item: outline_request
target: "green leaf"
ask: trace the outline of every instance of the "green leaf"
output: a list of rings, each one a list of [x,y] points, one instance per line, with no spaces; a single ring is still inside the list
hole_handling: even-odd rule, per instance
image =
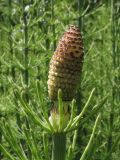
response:
[[[6,157],[10,160],[17,160],[3,147],[0,143],[0,150],[4,153],[5,157]]]

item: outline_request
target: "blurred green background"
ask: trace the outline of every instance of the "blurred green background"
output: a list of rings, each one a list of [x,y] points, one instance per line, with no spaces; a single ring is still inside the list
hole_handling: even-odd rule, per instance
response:
[[[0,122],[3,118],[10,123],[11,128],[15,129],[15,136],[20,137],[17,128],[23,128],[21,127],[28,124],[34,131],[40,154],[43,159],[50,159],[44,156],[43,149],[43,141],[42,139],[43,131],[38,129],[30,119],[28,118],[27,122],[15,96],[13,90],[16,85],[21,91],[25,93],[26,100],[32,105],[37,114],[39,111],[39,104],[36,95],[35,82],[38,78],[41,84],[41,93],[46,112],[49,112],[51,107],[51,103],[48,97],[47,86],[49,63],[59,40],[67,27],[71,24],[79,26],[83,36],[84,46],[84,62],[80,86],[76,94],[78,112],[80,112],[88,97],[92,89],[96,88],[95,94],[92,100],[91,105],[96,103],[109,93],[109,96],[105,105],[101,112],[101,121],[99,127],[100,135],[97,140],[93,154],[90,160],[104,160],[107,154],[110,153],[108,160],[119,160],[120,156],[120,144],[119,140],[120,128],[120,4],[119,0],[39,0],[0,0]],[[88,141],[94,124],[95,116],[79,129],[79,135],[78,142],[75,149],[75,160],[79,160],[80,156]],[[0,132],[0,143],[6,147],[10,153],[14,155],[14,154],[1,129]],[[7,160],[1,151],[0,152],[0,160]],[[19,142],[25,145],[24,146],[26,151],[26,142]],[[50,140],[48,140],[48,150],[50,147]]]

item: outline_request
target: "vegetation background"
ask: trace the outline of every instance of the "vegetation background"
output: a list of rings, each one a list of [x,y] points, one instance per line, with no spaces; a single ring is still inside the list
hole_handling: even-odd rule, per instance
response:
[[[50,159],[51,138],[47,135],[45,135],[43,131],[37,127],[30,117],[25,116],[14,94],[14,87],[17,86],[24,94],[28,103],[33,106],[34,111],[39,114],[40,105],[39,104],[36,95],[35,81],[38,79],[41,84],[41,94],[46,112],[49,112],[51,107],[51,103],[48,97],[47,89],[47,85],[49,62],[53,53],[62,34],[70,24],[78,25],[83,35],[85,53],[83,69],[81,79],[81,83],[76,95],[78,110],[80,112],[88,97],[92,89],[97,88],[88,112],[90,112],[92,106],[109,93],[109,96],[101,112],[101,120],[98,129],[99,134],[93,148],[93,152],[90,160],[119,160],[120,156],[120,74],[120,4],[119,0],[38,0],[0,0],[0,122],[1,126],[0,131],[0,143],[6,148],[7,152],[4,155],[1,149],[0,154],[0,160],[8,160],[7,154],[9,154],[16,159],[24,160],[24,156],[20,158],[20,156],[11,143],[16,138],[18,142],[14,141],[14,144],[19,144],[27,156],[29,160],[37,160],[36,155],[41,159]],[[95,116],[79,129],[78,135],[74,151],[74,159],[79,160],[82,153],[90,137],[95,119]],[[30,141],[34,142],[34,144],[31,153]],[[68,136],[72,137],[72,133]]]

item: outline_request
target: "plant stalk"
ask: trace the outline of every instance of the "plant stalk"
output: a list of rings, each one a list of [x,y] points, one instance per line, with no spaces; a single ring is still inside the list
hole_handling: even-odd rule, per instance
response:
[[[54,14],[54,2],[55,4],[54,0],[51,0],[51,17],[52,21],[55,22],[54,17],[55,17]],[[55,34],[55,25],[53,22],[52,27],[53,38],[53,42],[54,50],[56,49],[56,45]]]
[[[0,128],[0,144],[2,144],[2,130]],[[0,150],[0,159],[2,159],[2,154]]]
[[[53,140],[52,155],[52,160],[65,160],[66,150],[66,134],[64,133],[57,133],[53,134],[52,140]]]
[[[108,153],[109,153],[113,145],[113,130],[114,124],[113,126],[114,122],[114,117],[115,101],[115,87],[113,84],[112,89],[112,102],[110,114],[109,119],[109,131],[107,149]],[[113,62],[113,68],[114,72],[116,68],[115,58],[116,56],[115,47],[115,41],[116,43],[115,38],[115,9],[114,11],[115,7],[114,4],[114,0],[111,0],[111,21],[112,19],[111,24],[112,22],[111,27],[112,42],[112,46]],[[110,160],[112,159],[112,153],[109,157]],[[115,83],[115,76],[113,79]]]

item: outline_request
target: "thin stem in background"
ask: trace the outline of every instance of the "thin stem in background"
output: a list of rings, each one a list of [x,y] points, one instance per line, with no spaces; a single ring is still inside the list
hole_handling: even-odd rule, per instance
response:
[[[35,32],[32,37],[32,43],[34,46],[32,49],[33,54],[35,55],[36,54],[35,45]],[[34,6],[33,10],[33,13],[32,18],[35,19],[33,18],[37,17],[36,11]],[[34,0],[31,0],[31,4],[33,5],[34,4]],[[31,30],[34,30],[34,26],[33,27],[32,25]]]
[[[98,93],[97,93],[100,99],[103,97],[104,97],[104,69],[103,71],[104,65],[103,67],[104,56],[105,55],[101,54],[100,53],[104,53],[104,32],[105,31],[101,32],[100,45],[102,47],[100,47],[99,56],[99,63],[98,61],[99,65],[99,70],[100,70],[98,79],[100,79],[99,84],[100,87],[98,87]],[[104,118],[103,116],[104,110],[101,110],[101,112],[99,114],[101,120],[100,123],[100,132],[103,133],[103,126],[104,128],[103,124]],[[99,145],[101,145],[104,140],[102,134],[99,135],[101,136],[98,136]],[[101,154],[100,156],[101,160],[103,156]],[[107,6],[106,9],[107,11]],[[97,47],[97,44],[96,45]]]
[[[0,59],[0,78],[2,75],[2,63]],[[3,40],[2,35],[2,30],[0,30],[0,41],[2,44],[2,38]],[[0,53],[2,56],[3,50],[3,48],[0,44]],[[0,23],[4,22],[3,21],[3,17],[1,15],[0,17]],[[2,94],[3,89],[2,91],[2,85],[0,85],[0,91]]]
[[[45,46],[44,44],[46,51],[44,58],[45,57],[46,57],[45,62],[45,67],[43,68],[47,68],[49,63],[48,57],[48,53],[50,46],[50,40],[49,35],[50,27],[49,20],[51,17],[50,18],[51,14],[50,16],[51,8],[51,0],[45,1],[47,0],[44,0],[44,12],[47,13],[47,17],[46,15],[45,18],[43,20],[43,24],[41,28],[42,32],[43,32],[45,37],[44,36],[44,40]],[[45,70],[45,75],[49,74],[48,73],[46,69]],[[47,80],[47,76],[45,76],[46,81]],[[37,68],[39,69],[39,67]],[[38,71],[39,74],[39,70]]]
[[[28,45],[28,27],[27,23],[28,13],[25,9],[28,4],[29,6],[29,3],[26,4],[25,0],[22,0],[22,10],[23,22],[22,26],[23,24],[24,36],[24,45],[23,50],[24,48],[23,52],[24,50],[23,54],[25,55],[23,55],[24,59],[24,66],[25,70],[24,68],[22,75],[23,75],[23,84],[25,87],[25,92],[24,94],[26,102],[29,103],[29,97],[28,93],[29,95],[29,89],[28,91],[29,85],[29,72],[28,67],[29,59],[28,54],[29,56]],[[30,129],[28,119],[25,117],[24,116],[26,127],[28,130]],[[31,152],[29,148],[28,147],[28,151],[27,155],[28,153],[28,158],[31,160],[32,158]],[[23,140],[23,146],[25,149],[25,143]]]
[[[9,12],[8,17],[8,31],[9,29],[8,36],[9,50],[9,54],[11,58],[11,62],[15,61],[14,60],[14,52],[13,48],[12,33],[13,29],[12,22],[12,15],[11,17],[12,13],[12,1],[11,0],[7,0],[8,4],[7,3],[8,7],[8,12],[9,10],[8,14]],[[16,80],[16,78],[15,65],[11,63],[11,73],[12,81],[15,82]],[[21,123],[20,116],[18,112],[16,112],[16,117],[17,123],[19,127],[20,129],[21,127]],[[16,106],[16,108],[18,108],[18,104],[16,100],[15,95],[14,95],[13,99]]]
[[[118,34],[120,33],[116,30],[120,27],[118,27],[118,23],[117,10],[118,10],[116,6],[117,6],[117,2],[113,0],[111,0],[111,28],[112,44],[112,53],[113,67],[113,71],[114,75],[113,80],[112,93],[112,97],[111,108],[109,120],[109,129],[108,144],[107,151],[110,152],[110,150],[111,150],[114,143],[113,135],[114,133],[115,127],[114,129],[115,113],[116,102],[120,103],[117,100],[119,96],[119,92],[118,88],[119,82],[118,83],[119,75],[115,74],[115,73],[118,69],[119,64],[119,60],[117,59],[119,59],[118,44],[117,34]],[[113,159],[112,154],[113,153],[109,154],[109,159],[111,160]]]
[[[85,130],[84,132],[82,127],[80,127],[77,129],[78,130],[74,132],[75,135],[74,136],[76,137],[74,141],[74,145],[75,143],[78,148],[78,151],[76,155],[75,154],[75,159],[78,160],[79,160],[80,156],[81,158],[82,151],[81,149],[83,145],[82,137],[83,138],[81,135],[86,135],[86,131]],[[83,1],[79,0],[77,1],[78,3],[78,12],[79,16],[78,19],[78,25],[81,31],[82,31],[82,30],[83,22],[82,24],[83,20],[83,17],[81,17],[81,12],[82,12],[84,7],[83,5]],[[82,108],[81,109],[82,103],[82,95],[81,90],[80,88],[77,92],[77,97],[76,101],[77,105],[77,113],[79,114],[81,112]]]
[[[32,43],[34,46],[34,48],[32,48],[32,51],[34,55],[37,55],[35,45],[35,32],[32,37]],[[41,78],[40,73],[40,68],[39,64],[36,68],[37,72],[36,77],[36,79],[40,80],[40,76]],[[37,17],[37,12],[35,6],[33,9],[33,16],[32,14],[33,19]],[[34,0],[31,0],[31,4],[33,5],[34,4]],[[34,26],[30,29],[33,30],[34,30]],[[39,22],[38,25],[39,26]],[[35,28],[36,28],[36,27],[35,26]],[[39,28],[40,27],[38,27],[38,28]]]
[[[2,130],[0,128],[0,144],[2,144]],[[0,149],[0,159],[2,159],[2,153]],[[0,118],[1,120],[1,116]]]
[[[4,14],[3,10],[1,13],[0,11],[0,96],[4,96],[2,95],[6,94],[7,89],[8,89],[5,84],[3,79],[2,76],[5,75],[4,69],[5,69],[7,73],[8,67],[5,67],[2,61],[4,61],[4,53],[6,52],[4,43],[6,36],[5,32],[2,28],[2,26],[6,25],[5,24],[5,21],[8,21],[8,19],[5,19],[3,12]],[[3,6],[0,4],[0,5],[2,8]],[[9,39],[5,40],[8,41],[8,40]]]
[[[56,48],[56,43],[55,34],[55,30],[54,17],[54,5],[55,1],[53,0],[51,0],[51,16],[52,22],[52,26],[53,40],[53,45],[54,51]]]
[[[12,1],[10,0],[8,0],[8,12],[9,10],[8,14],[9,12],[8,17],[8,30],[9,28],[8,36],[9,50],[10,55],[11,59],[11,61],[15,60],[13,59],[14,55],[13,47],[12,34],[12,29],[13,31],[12,26],[12,16],[11,18],[12,12]],[[15,68],[14,64],[11,64],[11,72],[12,80],[15,81]]]
[[[24,33],[24,63],[25,69],[23,73],[23,81],[27,88],[29,84],[28,85],[29,81],[29,77],[28,64],[28,52],[29,54],[28,49],[28,33],[27,18],[27,11],[25,11],[25,7],[26,7],[24,0],[22,0],[22,4],[23,18]],[[26,92],[26,99],[28,102],[28,95]]]
[[[115,93],[115,89],[113,85],[112,92],[112,102],[110,115],[109,120],[109,130],[108,143],[107,152],[109,152],[111,150],[113,141],[113,129],[114,115],[114,107]],[[111,27],[112,41],[112,53],[113,55],[115,51],[115,41],[114,43],[115,37],[114,38],[115,34],[114,36],[115,33],[114,28],[115,30],[114,26],[115,28],[114,23],[114,0],[111,0],[111,24],[112,22]],[[113,65],[115,68],[115,58],[114,60],[115,56],[114,54],[113,58]],[[109,156],[110,160],[112,159],[112,155]]]
[[[44,25],[44,33],[45,33],[45,45],[46,45],[46,50],[48,50],[50,46],[50,39],[49,40],[48,33],[49,33],[49,22],[47,21],[48,20],[48,17],[46,19],[44,19],[44,23],[46,24]],[[48,0],[48,1],[44,0],[44,5],[45,5],[45,12],[49,12],[50,11],[49,6],[50,6],[50,1]],[[49,16],[49,15],[48,15]]]
[[[78,15],[79,13],[78,21],[78,25],[81,30],[82,30],[82,26],[83,22],[82,23],[83,20],[81,16],[81,12],[83,11],[84,5],[83,1],[79,0],[78,1]]]

